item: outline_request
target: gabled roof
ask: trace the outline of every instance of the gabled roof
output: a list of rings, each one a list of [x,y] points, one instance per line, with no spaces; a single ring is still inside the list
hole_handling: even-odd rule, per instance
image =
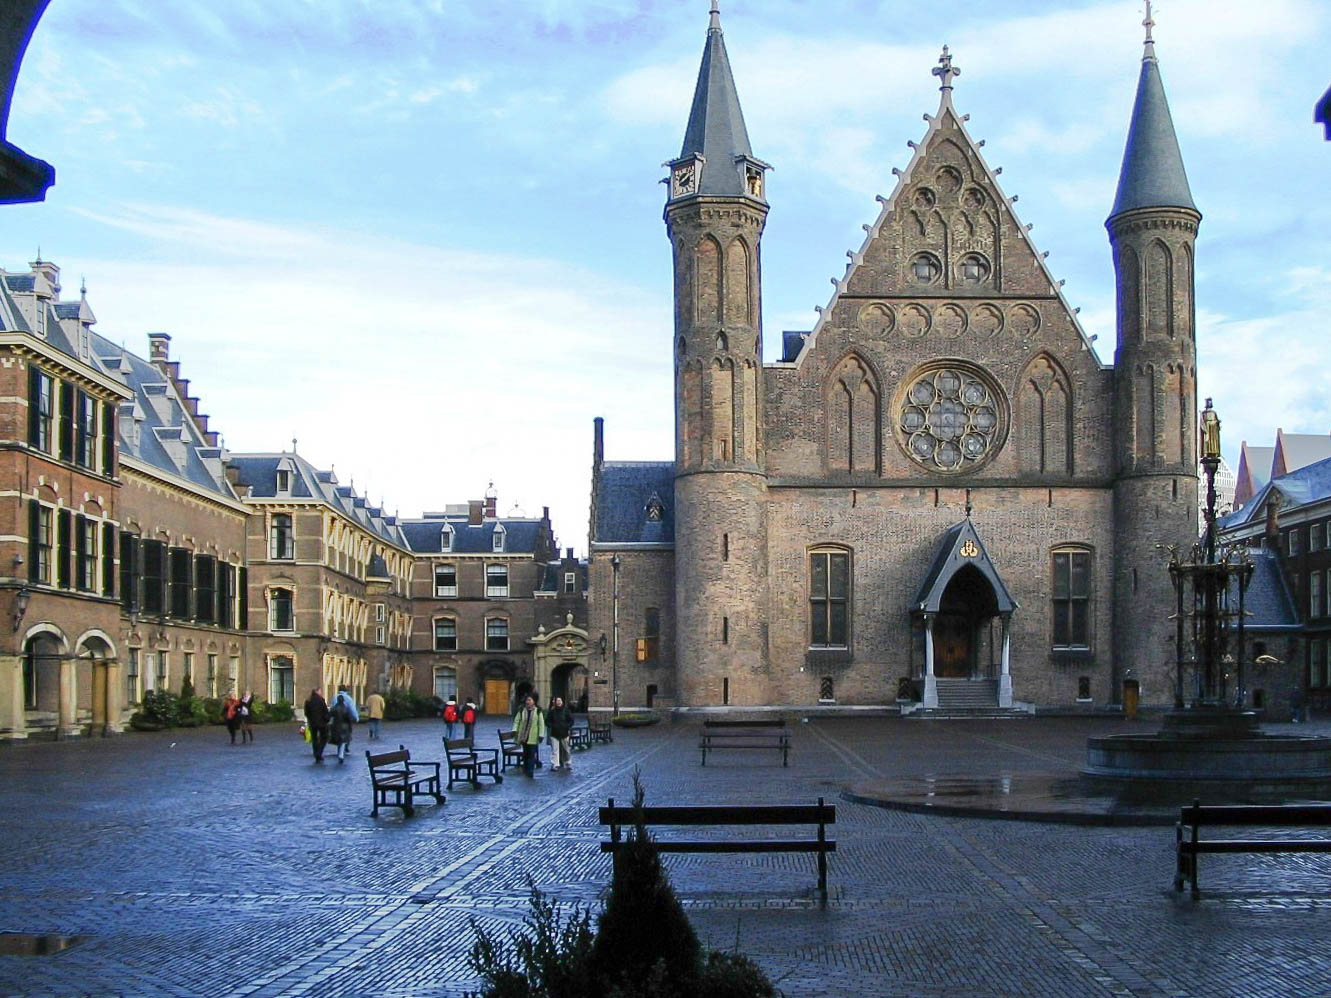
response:
[[[1019,606],[1011,596],[992,563],[971,519],[967,517],[947,530],[942,537],[934,561],[926,575],[912,608],[914,612],[937,613],[945,591],[957,572],[968,566],[978,570],[992,588],[999,614],[1012,613]]]
[[[1265,515],[1265,508],[1273,494],[1279,494],[1282,511],[1320,501],[1331,499],[1331,457],[1271,480],[1243,508],[1217,520],[1217,526],[1221,529],[1230,529],[1257,522]]]
[[[1241,507],[1247,504],[1269,481],[1275,447],[1257,447],[1249,445],[1244,441],[1241,446],[1239,463],[1236,473],[1234,502],[1236,507]]]
[[[1331,434],[1286,434],[1282,429],[1278,429],[1275,449],[1270,468],[1270,477],[1274,478],[1297,470],[1308,465],[1331,457]]]
[[[674,462],[605,462],[601,467],[599,481],[593,500],[596,504],[596,535],[591,538],[592,543],[609,544],[647,544],[674,545]],[[648,507],[659,502],[660,519],[651,519]]]
[[[335,510],[380,539],[397,547],[406,547],[395,517],[385,516],[381,508],[372,506],[350,486],[339,486],[333,472],[317,469],[300,455],[288,452],[266,453],[230,454],[226,463],[237,472],[240,483],[250,487],[246,499],[299,500],[316,500]],[[279,468],[292,471],[291,489],[287,492],[277,493],[277,473]]]
[[[1149,19],[1146,45],[1116,195],[1110,218],[1131,210],[1149,207],[1180,207],[1197,211],[1192,198],[1150,34]]]
[[[201,435],[176,390],[164,374],[146,360],[98,334],[89,332],[91,361],[135,392],[133,402],[122,402],[117,427],[121,454],[186,481],[204,491],[231,500],[236,497],[225,476],[220,451]],[[48,325],[48,342],[53,341],[53,331]]]
[[[681,159],[697,154],[705,159],[697,185],[697,194],[720,196],[747,196],[744,173],[736,166],[739,158],[754,159],[751,148],[721,29],[718,8],[714,2],[689,120],[680,155]]]
[[[819,317],[810,333],[783,333],[783,363],[802,364],[812,354],[822,330],[838,313],[837,306],[844,295],[857,302],[864,295],[887,298],[948,297],[946,288],[923,289],[909,286],[881,287],[865,279],[882,269],[865,263],[880,240],[887,241],[893,218],[913,211],[910,195],[922,183],[929,183],[930,171],[947,162],[946,153],[955,148],[964,158],[967,169],[973,172],[975,185],[983,189],[999,215],[999,229],[1017,235],[1021,249],[1013,252],[1005,266],[1007,281],[994,299],[1045,297],[1056,299],[1086,352],[1100,362],[1075,310],[1070,307],[1057,280],[1017,214],[966,125],[966,118],[953,107],[950,56],[945,52],[939,63],[947,62],[950,79],[942,85],[938,113],[926,117],[929,125],[921,142],[913,143],[914,153],[905,170],[897,171],[897,182],[890,197],[881,200],[882,207],[858,251],[852,254],[843,276],[833,281],[835,288],[827,306],[818,309]],[[887,242],[893,253],[900,249],[893,243]],[[1015,285],[1016,275],[1023,275],[1020,286]],[[802,347],[796,337],[803,337]]]
[[[470,525],[466,513],[419,519],[405,519],[398,525],[407,546],[413,553],[424,554],[450,553],[465,554],[535,554],[541,539],[542,519],[508,518],[487,519],[478,525]],[[446,552],[442,545],[442,535],[445,524],[452,530],[452,545]],[[494,536],[497,530],[502,530],[504,537],[503,552],[494,551]]]

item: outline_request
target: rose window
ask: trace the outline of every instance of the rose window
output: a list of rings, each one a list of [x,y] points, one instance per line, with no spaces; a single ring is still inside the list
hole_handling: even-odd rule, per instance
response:
[[[951,367],[945,367],[927,372],[912,383],[901,404],[900,426],[909,456],[931,470],[954,472],[965,470],[981,461],[994,451],[1000,435],[1000,403],[992,389],[975,373]]]

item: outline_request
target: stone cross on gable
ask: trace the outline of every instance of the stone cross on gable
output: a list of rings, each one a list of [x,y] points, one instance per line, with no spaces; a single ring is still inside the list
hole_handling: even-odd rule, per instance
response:
[[[961,74],[961,70],[952,65],[952,57],[949,51],[948,46],[944,45],[939,61],[939,65],[932,69],[932,74],[939,77],[942,82],[939,90],[946,91],[952,90],[952,80]]]

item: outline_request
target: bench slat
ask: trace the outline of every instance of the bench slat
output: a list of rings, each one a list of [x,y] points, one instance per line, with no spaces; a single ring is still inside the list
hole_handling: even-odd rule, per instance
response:
[[[765,840],[751,841],[735,840],[713,841],[682,841],[673,840],[653,842],[657,851],[664,853],[774,853],[783,852],[806,853],[827,853],[836,851],[836,840]],[[627,846],[626,842],[601,842],[601,851],[607,853],[619,851]]]
[[[1294,806],[1240,805],[1207,805],[1199,808],[1184,806],[1180,812],[1180,823],[1189,827],[1195,824],[1202,826],[1210,825],[1331,826],[1331,806],[1302,805]]]
[[[1225,840],[1199,840],[1195,843],[1186,840],[1180,844],[1180,851],[1184,853],[1238,853],[1261,852],[1331,852],[1331,840],[1259,840],[1255,839]]]
[[[642,808],[646,825],[696,825],[835,824],[835,805],[764,805],[746,806],[724,805],[707,805],[703,806],[651,806]],[[630,826],[635,823],[635,809],[627,806],[599,808],[599,824]]]

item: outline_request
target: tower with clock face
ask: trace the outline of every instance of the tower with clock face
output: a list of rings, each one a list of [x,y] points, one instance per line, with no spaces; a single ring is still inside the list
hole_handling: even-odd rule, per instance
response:
[[[678,673],[682,702],[760,703],[766,687],[766,627],[758,608],[766,604],[766,481],[763,469],[762,361],[759,247],[768,208],[764,195],[765,164],[752,155],[715,4],[681,156],[667,164],[669,195],[664,213],[674,257],[675,317],[674,353],[676,428],[677,660],[691,665]]]

